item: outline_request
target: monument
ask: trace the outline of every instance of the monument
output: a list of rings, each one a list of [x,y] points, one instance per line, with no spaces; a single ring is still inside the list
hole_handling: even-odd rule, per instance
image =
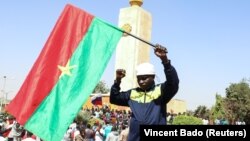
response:
[[[125,34],[121,39],[117,47],[116,51],[115,66],[115,70],[119,68],[120,69],[121,68],[126,70],[126,76],[122,81],[121,86],[121,90],[124,91],[137,86],[136,71],[135,73],[136,67],[137,65],[143,62],[149,62],[150,60],[150,49],[151,47],[147,44],[141,41],[130,36]],[[130,33],[147,41],[151,41],[152,21],[151,14],[142,8],[143,0],[129,0],[130,2],[130,7],[128,7],[120,9],[119,19],[118,26],[122,28],[126,28],[126,30],[130,31]]]
[[[145,43],[135,38],[125,34],[120,40],[116,50],[115,66],[115,70],[121,68],[126,70],[126,77],[122,79],[121,88],[122,92],[132,88],[137,87],[136,70],[137,65],[143,62],[150,62],[150,51],[152,47]],[[151,40],[152,22],[151,14],[142,8],[143,0],[130,0],[130,7],[124,8],[120,10],[118,26],[125,29],[128,32],[149,42]],[[184,100],[172,99],[167,105],[167,112],[174,114],[182,113],[186,112],[187,108],[187,104]],[[109,103],[109,94],[103,94],[102,96],[104,105],[109,105],[112,109],[127,110],[130,108],[128,107],[118,106]],[[93,106],[89,97],[87,102],[83,108],[87,108]]]

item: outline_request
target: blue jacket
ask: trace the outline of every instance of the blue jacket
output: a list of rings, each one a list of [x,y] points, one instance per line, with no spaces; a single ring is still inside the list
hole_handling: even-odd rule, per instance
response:
[[[110,97],[110,103],[122,106],[130,106],[132,113],[130,121],[129,134],[128,141],[140,141],[140,136],[139,129],[140,125],[166,125],[166,105],[173,97],[177,93],[179,86],[179,81],[177,73],[174,67],[169,63],[167,64],[163,64],[166,77],[166,82],[156,85],[155,84],[149,89],[145,91],[138,87],[124,92],[120,92],[120,83],[115,82],[111,88]]]

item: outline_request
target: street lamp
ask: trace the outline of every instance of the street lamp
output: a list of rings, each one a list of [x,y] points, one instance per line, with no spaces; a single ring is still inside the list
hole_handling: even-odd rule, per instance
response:
[[[3,89],[2,89],[4,92],[6,83],[7,76],[3,76],[4,80],[3,85]]]
[[[0,113],[3,112],[3,108],[7,103],[8,94],[13,91],[10,91],[6,92],[5,87],[6,87],[6,83],[7,79],[9,80],[16,79],[13,77],[14,78],[9,78],[8,76],[8,79],[6,75],[2,77],[3,79],[3,86],[0,92]]]
[[[7,103],[8,99],[8,94],[12,92],[12,89],[11,91],[5,92],[5,100]]]
[[[3,104],[4,100],[3,102],[5,94],[5,88],[7,76],[3,76],[4,82],[3,83],[3,87],[1,91],[2,92],[1,96],[2,94],[1,103],[0,107],[1,105],[0,109],[0,112],[2,112]]]

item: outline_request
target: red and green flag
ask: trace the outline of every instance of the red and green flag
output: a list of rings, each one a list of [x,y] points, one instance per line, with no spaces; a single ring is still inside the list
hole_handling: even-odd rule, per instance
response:
[[[61,141],[62,138],[68,127],[72,122],[83,105],[87,100],[100,79],[122,35],[122,30],[109,24],[82,10],[71,5],[66,5],[66,6],[59,18],[39,56],[14,99],[10,103],[7,107],[7,111],[15,117],[20,124],[24,125],[25,128],[46,141]]]

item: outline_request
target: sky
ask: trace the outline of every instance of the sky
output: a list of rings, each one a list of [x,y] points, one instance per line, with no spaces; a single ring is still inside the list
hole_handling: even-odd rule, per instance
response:
[[[179,90],[174,98],[186,101],[188,110],[194,110],[198,106],[203,105],[209,108],[215,104],[215,95],[218,94],[225,96],[225,89],[233,83],[239,83],[243,78],[250,79],[250,73],[250,0],[144,0],[142,7],[152,15],[152,38],[150,42],[154,44],[158,43],[168,48],[168,56],[177,71],[180,81]],[[128,0],[62,0],[58,1],[44,0],[37,1],[27,0],[7,0],[1,1],[0,10],[0,82],[1,98],[4,95],[11,99],[15,96],[36,60],[51,32],[58,18],[66,4],[72,4],[113,25],[118,26],[119,10],[130,6]],[[114,53],[101,79],[109,87],[113,84],[114,74],[115,53]],[[153,53],[153,49],[151,49],[150,62],[155,65],[156,71],[158,77],[157,82],[159,83],[165,81],[164,78],[163,68],[159,59]]]

